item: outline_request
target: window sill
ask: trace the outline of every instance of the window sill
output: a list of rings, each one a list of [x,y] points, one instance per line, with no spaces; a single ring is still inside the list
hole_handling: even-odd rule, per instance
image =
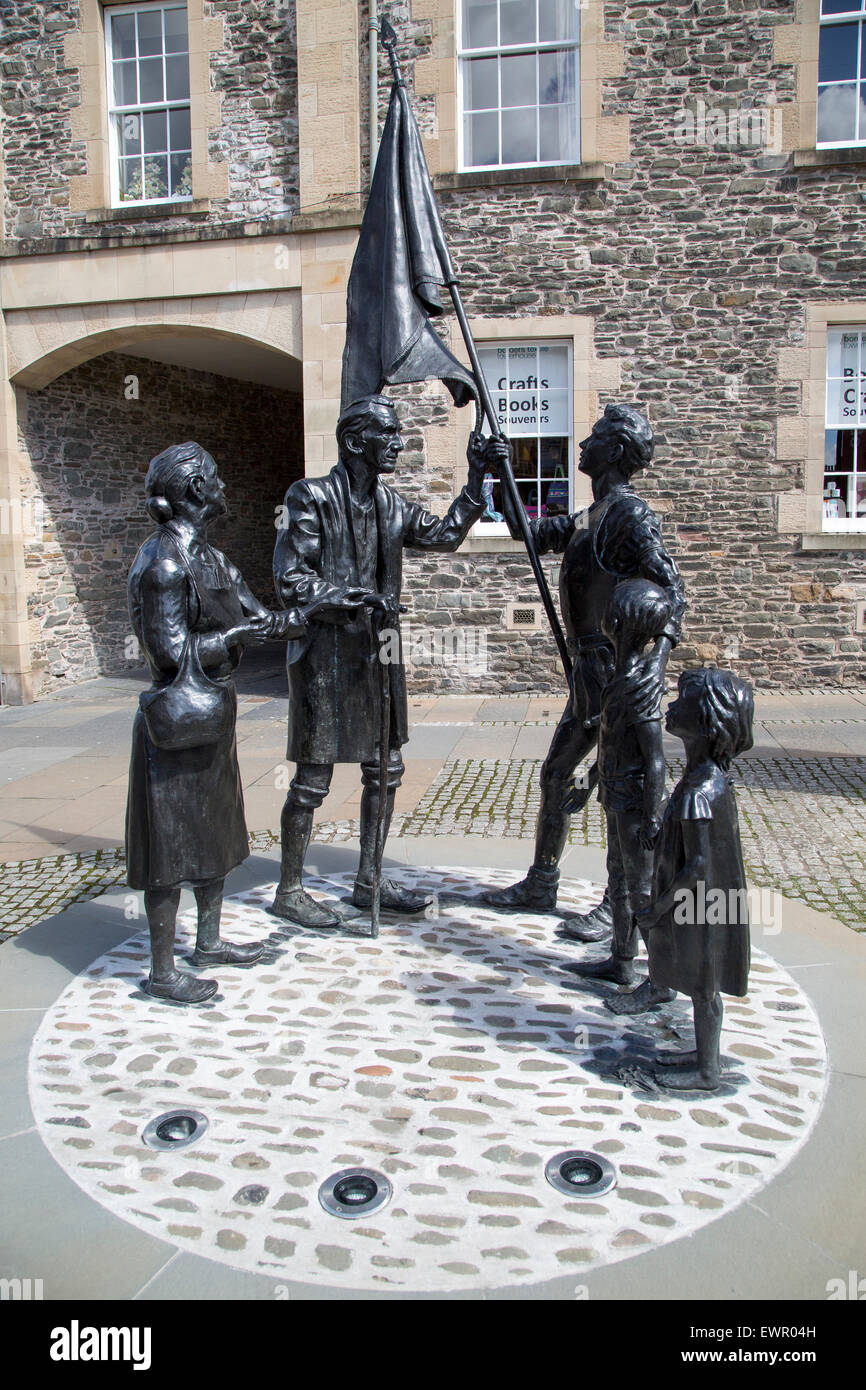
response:
[[[828,168],[855,165],[866,165],[866,146],[861,147],[801,149],[793,152],[793,169]]]
[[[151,220],[179,216],[203,216],[211,212],[211,199],[187,199],[173,202],[146,204],[134,204],[112,208],[95,209],[87,212],[84,220],[88,223],[129,222],[135,220]]]
[[[840,531],[801,534],[801,547],[803,551],[859,551],[866,550],[866,530],[848,532]]]
[[[450,190],[544,183],[587,183],[604,181],[605,175],[605,165],[600,162],[589,163],[473,170],[435,174],[433,180],[435,190]]]

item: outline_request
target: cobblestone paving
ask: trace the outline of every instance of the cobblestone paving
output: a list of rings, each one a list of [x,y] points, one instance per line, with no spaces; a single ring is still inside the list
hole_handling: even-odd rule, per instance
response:
[[[862,932],[866,928],[866,757],[824,755],[808,759],[770,753],[747,756],[734,766],[745,862],[751,883],[804,902]],[[454,835],[532,838],[539,797],[540,760],[453,759],[447,761],[413,812],[394,816],[391,836]],[[123,851],[109,850],[0,864],[0,942],[76,902],[86,901],[124,880]],[[605,846],[605,825],[595,796],[573,821],[569,839],[571,845]],[[337,842],[358,837],[358,821],[320,822],[313,837],[319,842]],[[253,850],[266,850],[278,843],[277,831],[250,835]],[[680,775],[682,762],[668,763],[669,787]],[[793,719],[774,723],[808,723]]]
[[[277,928],[263,910],[275,887],[268,884],[226,900],[226,926],[235,939],[267,939],[267,957],[253,970],[219,968],[220,993],[200,1010],[179,1010],[139,992],[149,953],[143,933],[133,934],[72,981],[41,1023],[31,1051],[30,1094],[41,1137],[58,1163],[91,1197],[125,1220],[186,1250],[248,1270],[324,1286],[454,1291],[515,1285],[584,1272],[688,1235],[750,1198],[786,1165],[808,1137],[824,1096],[826,1056],[818,1020],[793,977],[756,950],[748,998],[725,1003],[725,1084],[716,1095],[662,1092],[646,1084],[645,1066],[658,1045],[691,1043],[690,1009],[683,998],[640,1020],[615,1019],[602,1007],[609,986],[577,984],[551,934],[549,917],[525,913],[501,917],[476,900],[481,888],[506,884],[507,872],[438,868],[393,872],[403,883],[438,895],[431,917],[410,922],[385,920],[379,940]],[[321,1211],[316,1189],[332,1173],[356,1165],[385,1171],[395,1190],[390,1204],[365,1218],[345,1222]],[[557,1193],[544,1179],[544,1162],[569,1148],[601,1152],[618,1167],[618,1186],[603,1199]],[[197,1143],[181,1151],[155,1152],[140,1141],[147,1122],[184,1105],[205,1112],[210,1125]],[[563,880],[561,900],[575,911],[597,899],[598,887],[582,880]],[[318,896],[346,893],[352,879],[338,875],[310,881]],[[191,912],[180,923],[183,946],[192,947]]]

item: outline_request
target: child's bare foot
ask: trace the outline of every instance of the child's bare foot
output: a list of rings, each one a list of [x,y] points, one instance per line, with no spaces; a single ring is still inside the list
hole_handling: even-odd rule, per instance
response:
[[[595,978],[609,981],[616,984],[627,985],[633,985],[637,977],[637,971],[634,961],[630,959],[624,959],[612,955],[600,961],[570,964],[564,968],[574,973],[590,978]]]
[[[632,1015],[644,1012],[663,1003],[671,1002],[676,996],[676,992],[671,989],[656,986],[648,977],[635,989],[628,993],[612,995],[604,1001],[606,1009],[618,1015]]]
[[[674,1050],[659,1050],[655,1057],[655,1061],[661,1066],[681,1066],[685,1065],[696,1066],[698,1059],[697,1050],[684,1051]]]
[[[656,1078],[663,1087],[667,1089],[698,1090],[714,1091],[720,1086],[720,1074],[697,1067],[689,1067],[669,1069],[656,1073]]]

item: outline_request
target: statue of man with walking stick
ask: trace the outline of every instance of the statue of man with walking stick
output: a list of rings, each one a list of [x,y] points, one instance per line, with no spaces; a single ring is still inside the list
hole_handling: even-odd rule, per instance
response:
[[[444,517],[438,519],[388,486],[382,478],[394,473],[403,444],[394,408],[385,396],[372,395],[351,403],[341,414],[337,428],[340,460],[327,477],[300,480],[287,491],[274,560],[275,584],[283,606],[294,607],[302,594],[318,608],[302,639],[289,643],[289,759],[298,765],[281,816],[281,877],[272,912],[304,927],[332,928],[342,921],[338,913],[316,901],[302,888],[302,866],[311,835],[314,812],[327,795],[335,761],[362,765],[360,861],[352,897],[355,907],[371,911],[376,932],[375,892],[383,909],[412,914],[423,910],[430,899],[380,879],[381,856],[404,767],[399,749],[409,737],[406,686],[402,661],[385,660],[400,642],[379,643],[385,630],[398,635],[403,548],[448,551],[456,550],[483,510],[482,485],[485,472],[498,469],[505,444],[473,434],[468,447],[469,480]]]

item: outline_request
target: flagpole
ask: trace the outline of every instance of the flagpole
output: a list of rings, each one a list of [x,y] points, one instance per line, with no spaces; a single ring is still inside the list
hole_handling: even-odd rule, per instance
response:
[[[559,619],[537,551],[528,518],[517,488],[510,462],[503,459],[500,475],[500,480],[510,499],[547,617],[550,624],[570,690],[573,680],[573,665]],[[501,438],[505,437],[499,423],[473,337],[466,316],[457,284],[452,282],[449,287],[456,314],[479,390],[483,407],[494,435]]]
[[[500,474],[500,481],[511,503],[539,592],[558,650],[569,688],[573,689],[573,665],[561,625],[537,551],[528,518],[517,488],[510,461],[504,459]],[[448,286],[484,410],[493,435],[501,438],[505,437],[500,426],[456,281],[451,281]],[[397,35],[389,21],[383,18],[380,22],[380,38],[387,51],[395,83],[405,86],[396,53]]]

